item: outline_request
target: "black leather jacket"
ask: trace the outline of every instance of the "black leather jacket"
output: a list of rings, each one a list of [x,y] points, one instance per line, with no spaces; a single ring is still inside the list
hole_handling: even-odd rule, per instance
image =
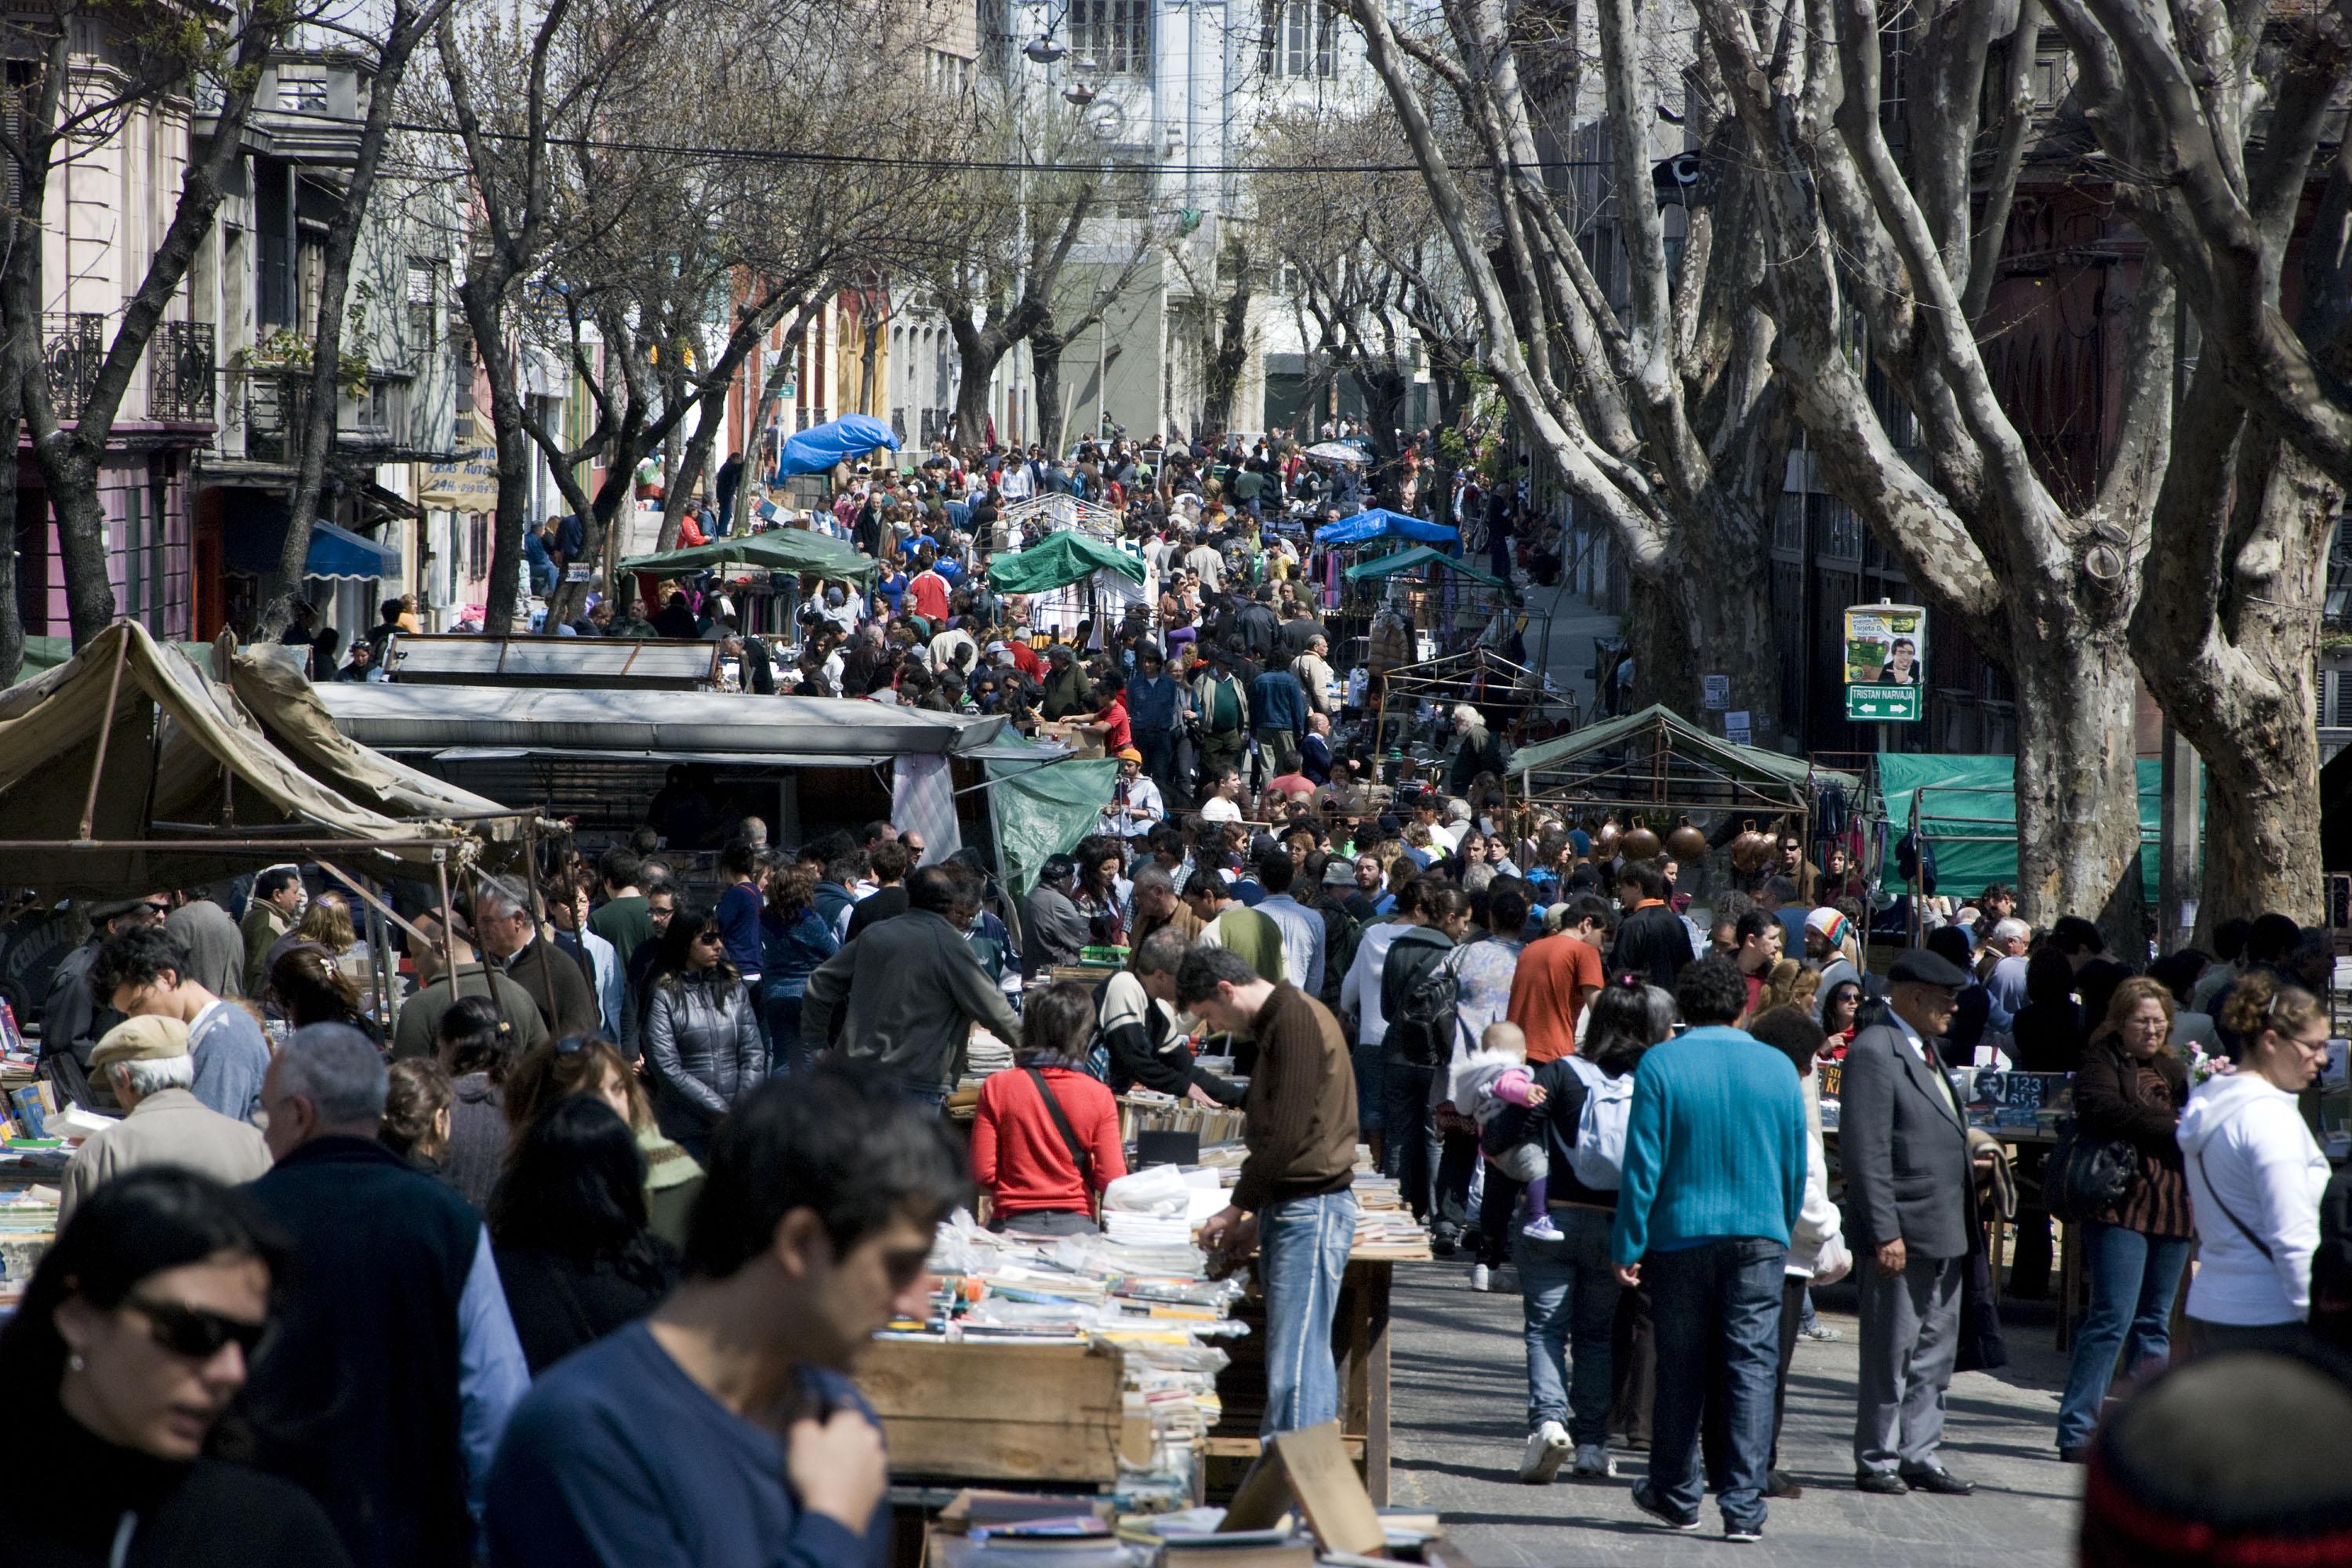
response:
[[[675,976],[653,986],[646,1006],[642,1042],[656,1079],[655,1110],[662,1132],[673,1138],[699,1138],[768,1074],[766,1052],[746,988],[739,979],[720,984],[703,977]]]

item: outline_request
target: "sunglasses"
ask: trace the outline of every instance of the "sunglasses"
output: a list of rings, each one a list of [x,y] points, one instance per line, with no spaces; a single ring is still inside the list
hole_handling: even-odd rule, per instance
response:
[[[711,931],[698,932],[695,939],[698,943],[716,946],[723,944],[725,939],[722,932]]]
[[[149,1319],[153,1342],[172,1353],[198,1362],[209,1361],[226,1345],[234,1342],[247,1358],[251,1358],[271,1326],[266,1321],[256,1322],[179,1304],[131,1296],[124,1302]]]

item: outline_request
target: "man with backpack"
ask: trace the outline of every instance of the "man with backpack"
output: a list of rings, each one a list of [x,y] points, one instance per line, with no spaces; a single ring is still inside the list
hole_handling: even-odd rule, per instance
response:
[[[1424,882],[1421,923],[1398,934],[1384,958],[1381,989],[1382,1016],[1388,1021],[1382,1046],[1382,1100],[1383,1173],[1398,1180],[1415,1217],[1426,1223],[1433,1205],[1434,1152],[1431,1132],[1433,1088],[1439,1070],[1451,1061],[1459,1026],[1460,979],[1454,954],[1471,926],[1469,900],[1457,885]],[[1433,1237],[1442,1255],[1450,1254],[1456,1237],[1449,1232]]]
[[[1649,1287],[1657,1366],[1649,1476],[1632,1489],[1635,1506],[1675,1531],[1696,1530],[1706,1479],[1714,1481],[1728,1542],[1760,1540],[1771,1444],[1781,1289],[1790,1237],[1804,1200],[1808,1155],[1803,1096],[1788,1058],[1732,1026],[1746,1005],[1746,989],[1738,968],[1727,958],[1714,956],[1684,966],[1674,992],[1687,1031],[1644,1054],[1635,1074],[1611,1248],[1620,1279],[1627,1288]],[[1722,1435],[1721,1463],[1702,1478],[1696,1454],[1703,1413]]]

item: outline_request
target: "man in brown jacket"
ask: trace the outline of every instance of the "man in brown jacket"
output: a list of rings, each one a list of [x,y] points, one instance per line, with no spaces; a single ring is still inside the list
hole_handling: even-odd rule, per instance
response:
[[[1177,1003],[1210,1027],[1253,1038],[1258,1053],[1244,1105],[1247,1153],[1228,1207],[1203,1223],[1202,1246],[1245,1251],[1252,1215],[1266,1299],[1268,1394],[1262,1430],[1265,1436],[1336,1419],[1339,1391],[1330,1342],[1334,1309],[1355,1232],[1358,1205],[1351,1190],[1358,1108],[1351,1058],[1339,1023],[1323,1005],[1289,984],[1266,981],[1243,955],[1225,948],[1200,948],[1185,956],[1177,978]]]

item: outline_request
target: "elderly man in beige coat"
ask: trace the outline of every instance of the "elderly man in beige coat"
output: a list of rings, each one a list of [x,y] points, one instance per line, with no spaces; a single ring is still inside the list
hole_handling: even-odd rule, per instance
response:
[[[86,1139],[69,1162],[61,1185],[59,1228],[68,1223],[78,1204],[103,1183],[140,1166],[174,1163],[236,1185],[256,1178],[270,1168],[271,1161],[262,1133],[250,1124],[222,1115],[201,1103],[190,1090],[195,1075],[186,1023],[172,1016],[134,1016],[103,1035],[92,1051],[91,1070],[108,1081],[128,1113],[122,1120]]]

